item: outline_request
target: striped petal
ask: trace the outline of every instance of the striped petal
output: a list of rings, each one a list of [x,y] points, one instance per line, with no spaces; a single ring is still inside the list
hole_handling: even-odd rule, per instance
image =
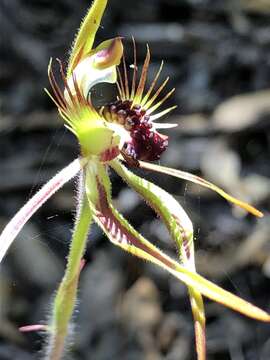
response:
[[[73,178],[82,169],[82,163],[78,158],[62,170],[51,179],[22,207],[10,221],[6,226],[0,236],[0,263],[18,234],[25,224],[40,207],[58,190],[67,182]]]
[[[93,218],[103,230],[113,244],[134,255],[143,259],[151,262],[163,268],[190,287],[197,290],[197,292],[209,298],[252,318],[266,322],[270,322],[270,315],[264,311],[223,289],[202,277],[195,272],[183,266],[165,254],[136,231],[118,211],[114,207],[111,200],[111,184],[104,166],[100,167],[100,164],[96,164],[96,169],[92,166],[86,168],[86,191],[90,208],[93,214]]]
[[[118,161],[115,160],[110,163],[114,170],[126,181],[128,185],[135,189],[158,215],[166,226],[172,238],[175,242],[177,247],[181,263],[184,267],[193,271],[196,272],[194,256],[193,229],[192,223],[182,206],[169,194],[159,187],[143,178],[137,176],[131,172],[123,165]],[[205,360],[206,356],[205,316],[203,300],[201,294],[194,287],[188,286],[189,294],[192,311],[194,319],[194,325],[196,341],[196,347],[198,356],[198,360]]]

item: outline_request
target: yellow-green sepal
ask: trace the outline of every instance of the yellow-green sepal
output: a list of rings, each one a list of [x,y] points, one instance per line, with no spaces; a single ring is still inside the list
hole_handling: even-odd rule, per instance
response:
[[[73,44],[69,60],[68,68],[67,73],[67,77],[69,77],[74,69],[78,63],[78,59],[83,57],[91,51],[94,43],[96,33],[100,25],[101,20],[107,4],[107,0],[94,0],[94,1],[89,9],[87,14],[83,20],[81,24],[78,32]]]

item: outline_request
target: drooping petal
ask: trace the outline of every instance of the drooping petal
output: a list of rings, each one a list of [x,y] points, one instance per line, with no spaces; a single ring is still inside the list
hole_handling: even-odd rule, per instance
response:
[[[19,232],[25,224],[38,209],[58,190],[67,182],[77,175],[83,166],[83,162],[77,159],[70,164],[62,170],[51,179],[22,207],[10,221],[6,226],[0,236],[0,262],[1,262],[7,251]]]
[[[128,252],[141,258],[151,262],[163,268],[190,287],[195,289],[200,293],[205,296],[224,305],[252,318],[270,323],[270,315],[264,311],[212,283],[196,273],[179,264],[148,241],[132,227],[114,207],[111,201],[111,185],[105,167],[97,164],[96,171],[92,166],[86,168],[86,190],[90,207],[92,211],[94,219],[103,230],[111,242]]]
[[[114,160],[110,164],[112,167],[124,181],[126,181],[128,185],[134,188],[159,216],[166,226],[177,246],[181,263],[184,267],[195,272],[196,270],[194,256],[193,233],[193,226],[191,221],[181,205],[168,193],[156,185],[134,174],[118,161]],[[203,300],[201,294],[194,288],[189,285],[189,293],[191,306],[194,319],[194,325],[196,340],[196,347],[198,355],[198,360],[204,360],[206,355],[205,318]]]
[[[140,167],[149,170],[151,170],[169,175],[195,183],[210,189],[214,191],[233,204],[238,206],[257,217],[263,217],[263,213],[252,206],[228,194],[222,189],[208,181],[195,175],[179,170],[158,165],[153,164],[146,162],[140,161]]]
[[[147,202],[163,221],[173,239],[176,243],[178,249],[181,262],[193,270],[194,268],[194,262],[193,260],[194,256],[193,243],[193,226],[190,219],[181,205],[168,193],[160,187],[145,179],[136,175],[127,169],[120,161],[115,160],[110,162],[110,165],[122,179],[138,193],[142,196],[143,199]]]
[[[107,0],[94,0],[87,14],[83,20],[77,35],[74,41],[70,56],[67,73],[67,77],[69,77],[81,58],[83,57],[92,50],[93,45],[96,33],[100,25],[101,19],[105,10],[107,4]]]

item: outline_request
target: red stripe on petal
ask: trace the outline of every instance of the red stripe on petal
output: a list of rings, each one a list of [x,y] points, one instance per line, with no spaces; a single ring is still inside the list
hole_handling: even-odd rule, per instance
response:
[[[115,241],[121,244],[132,245],[139,249],[144,251],[164,264],[172,269],[175,269],[175,263],[169,259],[165,256],[145,244],[141,241],[127,228],[123,225],[115,215],[112,210],[108,202],[106,191],[104,187],[97,177],[97,186],[99,194],[99,204],[97,214],[97,216],[107,232],[113,237]]]

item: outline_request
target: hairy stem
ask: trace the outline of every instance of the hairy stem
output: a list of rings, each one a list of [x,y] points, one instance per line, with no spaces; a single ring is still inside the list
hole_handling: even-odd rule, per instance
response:
[[[66,271],[61,283],[57,291],[53,306],[52,322],[51,327],[51,337],[49,343],[46,360],[59,360],[62,358],[65,348],[65,340],[69,332],[69,324],[76,303],[78,283],[81,267],[81,260],[83,255],[92,217],[84,191],[84,186],[80,186],[81,197],[76,216],[76,220],[69,253]]]

